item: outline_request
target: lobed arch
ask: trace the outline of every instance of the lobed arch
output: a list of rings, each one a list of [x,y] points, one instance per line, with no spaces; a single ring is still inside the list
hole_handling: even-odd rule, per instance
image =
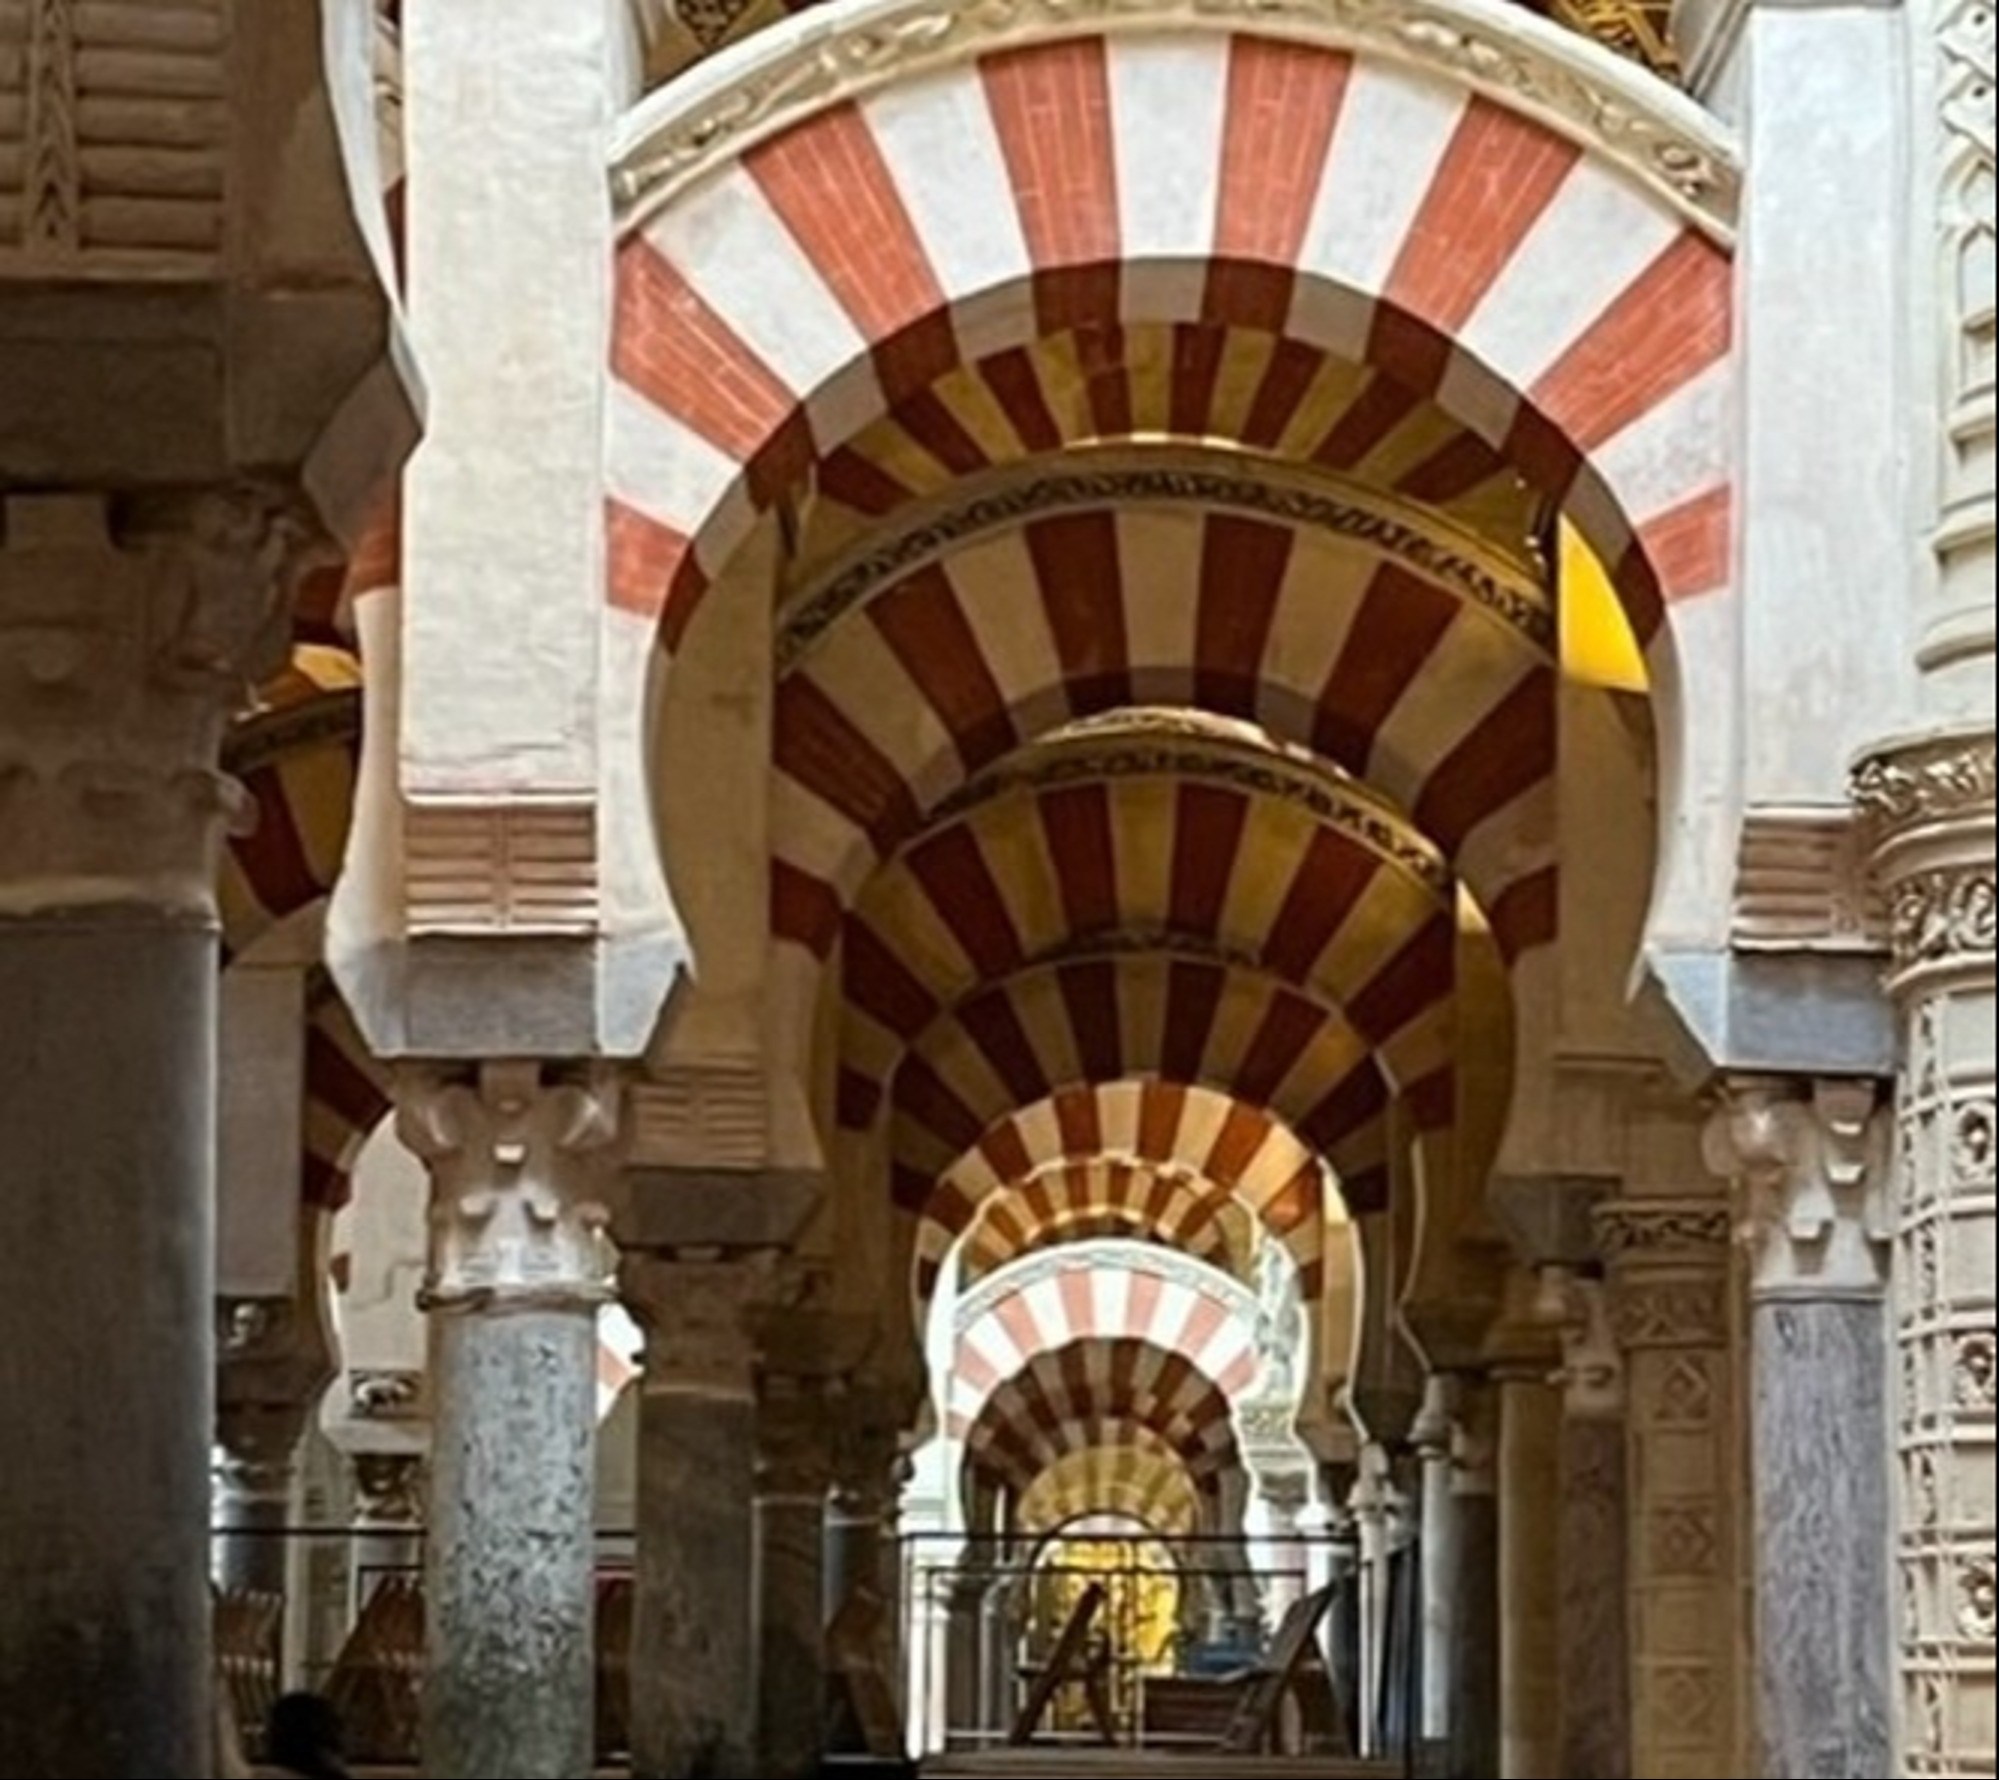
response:
[[[964,1441],[966,1479],[982,1478],[1022,1498],[1043,1471],[1072,1452],[1128,1442],[1134,1430],[1145,1430],[1177,1454],[1205,1495],[1218,1492],[1225,1477],[1240,1472],[1242,1462],[1229,1397],[1192,1360],[1141,1342],[1086,1340],[1038,1354],[987,1396],[979,1416],[968,1426],[950,1430]]]
[[[1258,1378],[1260,1307],[1256,1295],[1226,1273],[1146,1245],[1106,1244],[1085,1252],[1059,1251],[1018,1261],[967,1294],[958,1306],[945,1416],[948,1427],[972,1426],[994,1391],[1040,1354],[1090,1340],[1133,1342],[1182,1356],[1198,1368],[1232,1402],[1241,1398]]]
[[[1256,21],[1164,4],[1101,18],[973,15],[899,37],[909,0],[874,0],[826,21],[774,31],[707,77],[664,92],[642,109],[613,158],[627,208],[617,281],[607,589],[615,648],[678,647],[703,591],[763,510],[834,450],[957,367],[1059,332],[1183,320],[1258,331],[1383,372],[1462,423],[1569,516],[1610,573],[1666,709],[1665,747],[1676,749],[1677,639],[1703,674],[1726,675],[1722,635],[1678,618],[1729,582],[1732,487],[1726,423],[1732,324],[1728,241],[1739,187],[1728,145],[1702,112],[1656,83],[1515,9],[1454,0],[1424,34],[1314,8]]]

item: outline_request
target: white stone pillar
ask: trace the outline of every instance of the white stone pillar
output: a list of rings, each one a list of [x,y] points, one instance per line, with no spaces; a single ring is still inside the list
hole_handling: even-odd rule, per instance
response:
[[[208,1532],[215,1353],[213,1296],[218,952],[214,886],[221,833],[239,798],[218,768],[223,730],[254,677],[280,660],[302,527],[283,491],[244,485],[175,499],[73,494],[5,496],[0,577],[0,1356],[0,1772],[53,1777],[141,1774],[174,1780],[213,1775]]]
[[[755,1260],[698,1260],[627,1250],[620,1267],[620,1292],[647,1334],[641,1400],[632,1716],[633,1772],[643,1780],[705,1775],[734,1780],[757,1774],[753,1590],[757,1418],[755,1317],[766,1293],[771,1270]]]
[[[431,1315],[434,1415],[426,1553],[428,1656],[423,1731],[424,1772],[444,1780],[511,1774],[566,1779],[594,1772],[594,1501],[598,1310],[611,1298],[607,1200],[619,1165],[620,1088],[613,1072],[595,1068],[566,1074],[529,1062],[486,1063],[461,1074],[412,1065],[399,1084],[399,1131],[432,1175],[432,1235],[424,1303]]]
[[[1625,1363],[1627,1395],[1633,1773],[1649,1780],[1715,1780],[1737,1773],[1737,1596],[1733,1504],[1738,1496],[1734,1357],[1731,1348],[1731,1213],[1722,1200],[1661,1198],[1615,1200],[1593,1214],[1609,1271],[1612,1322]]]
[[[1710,1130],[1710,1165],[1737,1182],[1752,1265],[1751,1358],[1759,1730],[1763,1774],[1861,1780],[1891,1772],[1890,1620],[1887,1563],[1890,1540],[1886,1343],[1883,1314],[1887,1254],[1880,1119],[1874,1082],[1734,1078]]]
[[[1911,1776],[1990,1775],[1995,1757],[1995,1203],[1994,743],[1989,730],[1885,750],[1862,765],[1854,788],[1891,913],[1892,988],[1902,1012],[1905,1050],[1896,1095],[1890,1216],[1894,1234],[1890,1312],[1894,1349],[1891,1389],[1898,1469],[1895,1558],[1899,1581],[1896,1773]],[[1991,19],[1984,16],[1986,171],[1990,178]]]

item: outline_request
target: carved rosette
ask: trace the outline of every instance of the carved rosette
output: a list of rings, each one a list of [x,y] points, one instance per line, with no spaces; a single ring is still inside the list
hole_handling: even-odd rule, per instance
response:
[[[434,1312],[458,1312],[527,1307],[592,1308],[610,1299],[612,1262],[607,1203],[620,1165],[621,1084],[614,1068],[593,1065],[565,1073],[528,1061],[484,1064],[463,1072],[411,1065],[398,1081],[398,1127],[407,1145],[429,1166],[432,1184],[431,1241],[424,1304]]]
[[[1878,1086],[1870,1080],[1731,1079],[1707,1132],[1708,1165],[1737,1186],[1741,1207],[1740,1236],[1752,1257],[1755,1291],[1760,1298],[1878,1298],[1885,1286],[1892,1225],[1888,1199],[1890,1121]]]
[[[286,656],[293,588],[326,547],[293,491],[279,484],[244,483],[183,496],[115,499],[92,493],[8,497],[0,562],[0,887],[0,901],[24,913],[106,903],[141,903],[199,915],[212,913],[217,852],[224,829],[244,809],[240,791],[219,769],[226,723]]]

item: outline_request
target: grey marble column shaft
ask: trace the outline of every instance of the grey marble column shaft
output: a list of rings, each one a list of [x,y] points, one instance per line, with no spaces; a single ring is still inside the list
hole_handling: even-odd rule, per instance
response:
[[[0,919],[0,1773],[61,1780],[212,1777],[208,1522],[214,1378],[213,1271],[216,942],[211,922],[107,907],[75,915]]]
[[[1561,1499],[1558,1561],[1559,1587],[1561,1702],[1559,1772],[1568,1780],[1631,1780],[1627,1535],[1628,1513],[1626,1431],[1620,1417],[1566,1414],[1561,1439]]]
[[[641,1400],[638,1538],[632,1708],[634,1774],[644,1780],[681,1780],[696,1775],[716,1780],[748,1780],[757,1774],[752,1601],[755,1408],[746,1373],[740,1391],[657,1389],[649,1377]]]
[[[426,1567],[430,1665],[424,1693],[425,1772],[439,1780],[574,1780],[594,1772],[594,1533],[591,1516],[596,1400],[596,1326],[592,1306],[461,1308],[437,1316],[433,1342],[436,1418],[431,1455]]]
[[[824,1594],[825,1505],[823,1496],[761,1494],[756,1507],[754,1577],[757,1629],[755,1690],[758,1708],[759,1774],[778,1780],[801,1780],[816,1773],[824,1752],[826,1711]]]
[[[1774,1780],[1871,1780],[1893,1773],[1890,1692],[1889,1494],[1885,1335],[1880,1302],[1777,1298],[1754,1305],[1753,1336],[1759,1710],[1764,1774]]]

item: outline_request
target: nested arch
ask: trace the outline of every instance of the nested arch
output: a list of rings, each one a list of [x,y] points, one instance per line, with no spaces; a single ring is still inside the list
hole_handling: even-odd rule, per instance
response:
[[[1379,48],[1340,15],[1298,15],[1242,33],[1221,15],[1132,13],[1110,37],[1089,21],[1035,21],[1036,42],[985,43],[969,18],[939,40],[853,60],[850,97],[823,80],[788,91],[782,76],[837,54],[832,36],[890,42],[900,0],[878,0],[823,32],[774,31],[715,78],[661,94],[639,119],[618,170],[634,202],[618,274],[608,596],[636,638],[677,643],[704,589],[763,507],[869,423],[962,365],[1061,331],[1187,320],[1257,330],[1385,372],[1450,413],[1571,514],[1605,563],[1663,682],[1671,668],[1666,606],[1727,584],[1730,488],[1725,439],[1733,174],[1726,151],[1696,108],[1529,19],[1459,4],[1459,27]],[[1496,86],[1539,56],[1570,78]],[[1481,34],[1514,50],[1482,57],[1453,47]],[[1561,114],[1564,93],[1617,93]]]
[[[1059,1251],[1019,1262],[972,1291],[958,1307],[947,1416],[951,1427],[972,1426],[994,1391],[1043,1353],[1087,1341],[1138,1343],[1181,1356],[1197,1367],[1232,1402],[1248,1391],[1259,1373],[1259,1304],[1254,1294],[1223,1272],[1142,1245],[1116,1244],[1079,1251]]]
[[[967,1477],[987,1480],[1023,1498],[1043,1472],[1072,1453],[1130,1443],[1136,1433],[1150,1434],[1177,1455],[1202,1493],[1212,1495],[1242,1464],[1229,1396],[1185,1355],[1142,1342],[1088,1340],[1041,1352],[989,1394],[975,1421],[952,1431],[963,1436]]]
[[[1014,1521],[1018,1531],[1030,1539],[1054,1533],[1082,1518],[1101,1515],[1121,1516],[1165,1539],[1188,1538],[1207,1530],[1201,1493],[1178,1454],[1156,1439],[1134,1438],[1115,1446],[1092,1447],[1068,1454],[1041,1472],[1016,1505]]]
[[[1039,1165],[1023,1179],[1006,1185],[983,1203],[963,1247],[965,1281],[971,1285],[1026,1255],[1093,1239],[1152,1242],[1178,1251],[1241,1279],[1247,1276],[1253,1219],[1228,1188],[1174,1161],[1151,1163],[1120,1156],[1064,1157]]]
[[[1012,1109],[939,1175],[901,1204],[913,1247],[913,1279],[919,1305],[929,1303],[948,1255],[988,1208],[999,1206],[1014,1184],[1070,1157],[1100,1158],[1147,1170],[1184,1169],[1247,1208],[1270,1238],[1283,1246],[1298,1268],[1306,1300],[1315,1301],[1324,1287],[1327,1233],[1347,1216],[1342,1186],[1329,1182],[1324,1161],[1274,1114],[1209,1088],[1167,1082],[1134,1080],[1068,1087],[1040,1101]]]

